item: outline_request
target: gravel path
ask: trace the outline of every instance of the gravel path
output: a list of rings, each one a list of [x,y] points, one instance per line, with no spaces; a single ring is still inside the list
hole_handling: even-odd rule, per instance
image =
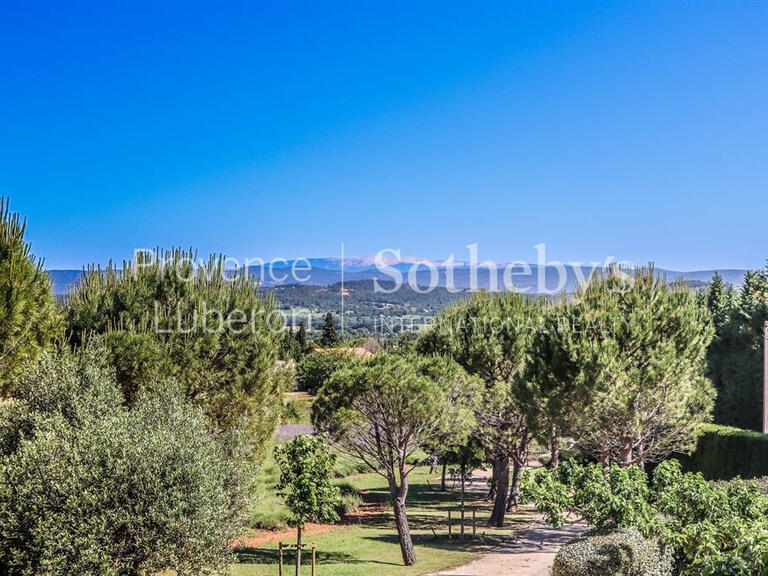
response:
[[[488,554],[464,566],[437,573],[434,576],[550,576],[555,555],[563,544],[587,529],[587,525],[577,524],[560,528],[543,527],[530,529],[524,532],[514,544],[496,552]]]
[[[286,424],[279,427],[275,436],[275,439],[279,441],[289,440],[299,435],[309,435],[314,434],[315,428],[310,424]]]

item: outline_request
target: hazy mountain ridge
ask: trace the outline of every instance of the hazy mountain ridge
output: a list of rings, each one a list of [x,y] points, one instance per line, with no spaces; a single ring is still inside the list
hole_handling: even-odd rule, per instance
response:
[[[394,281],[392,274],[400,272],[403,284],[409,283],[409,276],[416,286],[425,288],[431,285],[447,287],[451,272],[439,261],[425,260],[417,262],[428,262],[437,272],[432,271],[424,264],[414,268],[414,262],[387,263],[391,268],[388,274],[374,266],[372,258],[345,259],[342,279],[342,263],[340,258],[312,258],[304,260],[291,260],[250,267],[250,272],[265,287],[284,286],[294,284],[302,284],[310,286],[330,286],[344,281],[349,282],[376,280]],[[496,287],[503,290],[511,281],[515,289],[532,293],[539,293],[545,290],[552,291],[560,287],[561,271],[555,266],[540,267],[529,263],[530,274],[523,274],[520,266],[505,275],[506,263],[497,263]],[[746,270],[736,269],[704,270],[683,272],[658,268],[658,273],[665,274],[669,282],[680,279],[693,284],[708,283],[717,271],[727,283],[737,285],[742,282]],[[477,277],[476,288],[490,289],[493,277],[485,267],[474,271],[464,262],[452,266],[453,286],[463,290],[471,288],[473,275]],[[62,296],[82,277],[83,270],[49,270],[55,295]],[[588,278],[595,270],[590,266],[565,266],[565,281],[560,290],[572,291],[581,279]],[[290,273],[295,266],[296,276]]]

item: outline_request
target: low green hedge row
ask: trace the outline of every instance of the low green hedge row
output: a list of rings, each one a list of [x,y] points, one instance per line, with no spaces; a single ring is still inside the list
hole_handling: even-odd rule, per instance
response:
[[[707,425],[705,433],[699,440],[697,450],[690,456],[681,457],[680,460],[685,471],[700,472],[707,478],[714,480],[727,480],[739,476],[746,479],[768,476],[768,434],[717,425]]]
[[[562,547],[555,558],[553,569],[553,576],[671,576],[673,572],[673,557],[671,551],[663,549],[656,541],[644,538],[638,531],[631,529],[605,528],[591,531],[571,541]]]

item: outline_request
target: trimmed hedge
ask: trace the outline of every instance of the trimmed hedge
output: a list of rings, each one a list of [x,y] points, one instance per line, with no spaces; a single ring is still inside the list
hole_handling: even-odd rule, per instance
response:
[[[603,528],[591,531],[571,541],[562,547],[556,556],[553,568],[553,576],[672,576],[674,560],[670,551],[662,549],[656,541],[644,538],[637,530],[613,528]]]
[[[744,479],[768,476],[768,435],[752,431],[717,425],[706,425],[704,434],[700,437],[696,451],[690,456],[679,457],[685,471],[700,472],[709,480],[728,480],[739,476]]]

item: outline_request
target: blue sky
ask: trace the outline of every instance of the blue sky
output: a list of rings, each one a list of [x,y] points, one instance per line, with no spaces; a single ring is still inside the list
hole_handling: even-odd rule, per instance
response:
[[[566,261],[602,260],[608,256],[680,269],[763,266],[768,250],[768,2],[467,3],[463,2],[241,2],[4,3],[0,11],[0,188],[29,219],[28,238],[49,267],[60,268],[129,257],[135,247],[182,245],[242,257],[336,256],[343,241],[348,255],[368,255],[384,248],[400,248],[405,255],[467,258],[466,244],[478,243],[481,259],[535,261],[534,244],[546,243],[548,258]]]

